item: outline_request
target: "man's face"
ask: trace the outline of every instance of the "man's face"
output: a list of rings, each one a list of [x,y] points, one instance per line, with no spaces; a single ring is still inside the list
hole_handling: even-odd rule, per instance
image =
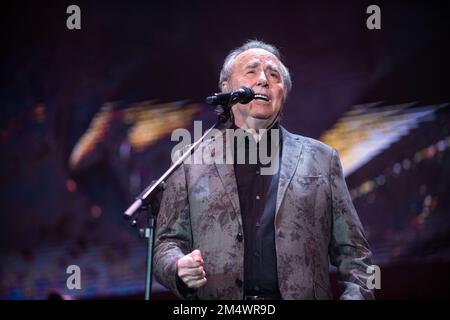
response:
[[[254,99],[248,104],[236,104],[233,109],[236,125],[241,126],[243,123],[252,128],[254,123],[256,127],[266,127],[272,124],[279,114],[283,106],[285,94],[285,86],[281,71],[280,62],[276,56],[265,50],[256,48],[247,50],[238,55],[235,60],[231,77],[228,83],[224,82],[222,86],[223,91],[229,91],[234,90],[242,86],[246,86],[252,88],[256,94]]]

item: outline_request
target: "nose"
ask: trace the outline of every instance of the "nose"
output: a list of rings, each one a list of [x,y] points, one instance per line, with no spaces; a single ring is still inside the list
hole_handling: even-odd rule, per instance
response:
[[[259,74],[258,80],[257,81],[257,85],[265,88],[268,87],[268,83],[267,78],[264,71],[262,70]]]

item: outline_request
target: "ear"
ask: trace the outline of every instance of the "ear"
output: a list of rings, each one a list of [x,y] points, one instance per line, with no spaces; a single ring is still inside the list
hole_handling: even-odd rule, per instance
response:
[[[229,87],[228,82],[229,81],[223,81],[221,85],[221,91],[223,92],[227,92]]]

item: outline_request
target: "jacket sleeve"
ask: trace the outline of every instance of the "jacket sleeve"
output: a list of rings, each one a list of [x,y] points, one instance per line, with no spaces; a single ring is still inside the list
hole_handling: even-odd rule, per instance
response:
[[[192,237],[189,206],[186,183],[185,168],[183,162],[172,174],[167,180],[162,197],[156,224],[153,262],[156,280],[176,294],[179,298],[190,299],[194,297],[193,292],[182,288],[177,275],[177,260],[192,251]],[[174,157],[179,158],[179,154]]]
[[[354,207],[344,178],[341,163],[337,151],[333,149],[330,168],[330,177],[332,200],[332,231],[329,250],[331,263],[337,267],[340,279],[339,285],[342,290],[341,299],[374,299],[373,291],[367,288],[367,279],[371,276],[367,272],[367,268],[372,264],[371,259],[371,253],[361,223]]]

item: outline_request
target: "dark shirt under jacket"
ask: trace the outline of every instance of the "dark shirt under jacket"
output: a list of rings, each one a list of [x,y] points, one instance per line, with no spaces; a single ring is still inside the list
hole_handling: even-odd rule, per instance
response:
[[[261,168],[268,165],[262,165],[259,158],[259,142],[257,146],[258,155],[256,164],[249,163],[249,144],[247,139],[245,145],[234,143],[234,167],[238,190],[243,224],[244,236],[244,295],[262,295],[279,296],[275,242],[274,221],[276,206],[276,198],[279,174],[279,170],[273,175],[261,175]],[[245,164],[237,164],[237,148],[245,148]],[[267,130],[267,138],[270,156],[270,141],[271,137],[270,130]],[[281,160],[281,134],[280,132],[279,154]],[[271,129],[279,129],[277,122]],[[232,129],[238,129],[234,125]]]

